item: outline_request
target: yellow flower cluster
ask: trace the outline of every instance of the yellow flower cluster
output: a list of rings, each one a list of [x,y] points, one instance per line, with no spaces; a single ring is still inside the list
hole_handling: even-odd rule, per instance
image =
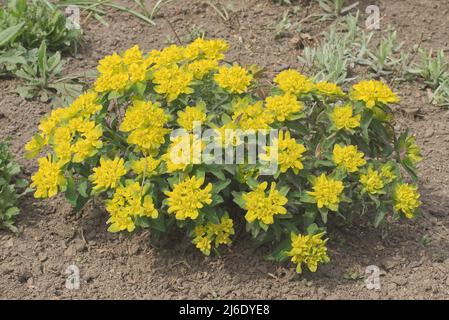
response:
[[[235,63],[232,67],[223,66],[218,69],[218,73],[214,77],[215,81],[220,87],[224,89],[230,93],[236,93],[240,94],[246,92],[253,78],[253,76],[246,70],[240,66]]]
[[[154,219],[158,217],[158,212],[155,208],[153,202],[152,197],[148,195],[142,197],[147,191],[147,186],[143,187],[137,182],[127,181],[127,185],[117,187],[112,198],[112,199],[106,201],[106,210],[110,213],[110,217],[108,221],[111,225],[109,226],[108,231],[113,232],[117,232],[125,230],[132,232],[135,228],[134,219],[138,217],[148,217]]]
[[[64,176],[61,170],[61,164],[53,162],[51,156],[48,156],[48,158],[40,158],[38,161],[39,165],[39,169],[32,177],[32,182],[31,187],[36,189],[34,196],[37,198],[46,198],[54,196],[58,193],[58,190],[65,190],[67,185],[67,181]]]
[[[304,265],[314,273],[319,264],[329,262],[323,233],[313,235],[289,234],[291,230],[321,228],[327,212],[333,211],[344,217],[349,210],[375,205],[382,211],[387,203],[398,214],[412,219],[421,204],[416,186],[405,183],[399,161],[412,173],[414,164],[423,159],[414,138],[405,135],[393,140],[394,132],[382,121],[392,119],[391,111],[382,104],[397,103],[399,99],[387,85],[379,81],[361,81],[347,94],[337,84],[323,81],[317,83],[293,69],[282,71],[273,79],[276,85],[267,96],[255,80],[259,70],[220,62],[229,46],[222,40],[205,40],[200,38],[185,46],[174,45],[144,54],[135,46],[121,53],[114,53],[100,61],[98,67],[99,75],[92,90],[83,94],[67,107],[55,109],[39,123],[39,131],[25,147],[27,157],[34,157],[48,150],[48,154],[38,160],[39,168],[31,178],[36,198],[51,197],[64,190],[71,203],[79,207],[90,197],[103,196],[109,216],[108,223],[110,232],[133,231],[138,227],[151,228],[160,232],[176,227],[184,228],[195,246],[207,256],[221,244],[230,245],[235,223],[229,216],[227,205],[234,200],[243,210],[248,230],[260,240],[279,239],[290,236],[291,248],[274,254],[273,258],[282,260],[290,256],[300,273]],[[226,142],[225,159],[236,151],[249,151],[242,164],[238,153],[236,166],[208,162],[220,144],[207,140],[214,131]],[[262,141],[237,137],[243,131],[247,134],[270,130],[278,130],[279,136],[266,147]],[[278,168],[271,177],[262,177],[263,161],[277,162]],[[252,148],[265,149],[265,154],[258,154],[260,163],[252,164]],[[311,221],[312,214],[321,213],[322,220]],[[198,124],[211,131],[198,134]],[[383,128],[390,140],[384,139]]]
[[[353,109],[351,105],[347,105],[343,106],[336,106],[333,110],[331,118],[335,126],[339,130],[351,130],[356,128],[360,126],[361,115],[357,115],[353,116]]]
[[[215,223],[209,222],[205,225],[198,225],[194,230],[195,237],[193,241],[197,248],[206,255],[210,255],[210,251],[212,246],[212,242],[215,238],[215,248],[222,244],[230,244],[231,242],[230,236],[234,235],[235,231],[233,227],[233,220],[226,216],[224,216],[220,219],[220,223]]]
[[[291,233],[291,250],[285,253],[287,256],[291,257],[291,261],[297,265],[296,269],[297,273],[302,273],[302,264],[305,264],[311,272],[316,272],[319,263],[328,263],[330,260],[327,254],[327,250],[326,245],[327,240],[323,240],[322,237],[324,233],[313,235],[304,235]]]
[[[170,130],[164,127],[168,121],[168,117],[158,103],[147,102],[139,100],[135,100],[131,106],[127,109],[122,123],[119,128],[123,132],[130,132],[126,142],[135,145],[140,149],[148,153],[150,153],[158,149],[165,141],[165,136]]]
[[[98,191],[103,191],[109,189],[109,188],[114,189],[120,184],[120,178],[126,175],[127,171],[124,165],[124,160],[118,157],[112,160],[101,157],[100,162],[100,166],[93,168],[93,174],[89,177],[95,186],[94,185],[93,190]]]
[[[144,58],[138,46],[134,46],[123,53],[123,55],[119,55],[115,53],[100,60],[97,68],[100,74],[95,83],[95,91],[102,93],[110,91],[122,91],[135,83],[144,81],[146,77],[149,61]]]
[[[283,94],[285,95],[267,97],[265,101],[266,103],[266,107],[268,111],[272,113],[277,121],[283,122],[286,120],[290,120],[292,116],[296,114],[302,110],[303,104],[297,100],[296,96],[291,94]]]
[[[184,109],[184,111],[178,111],[178,116],[177,123],[183,128],[189,131],[193,130],[195,122],[197,122],[201,124],[205,122],[207,117],[205,111],[205,104],[200,104],[195,107],[189,107],[189,106]]]
[[[50,116],[43,118],[39,126],[40,132],[31,139],[25,146],[26,154],[26,158],[32,158],[38,155],[46,145],[51,145],[55,151],[57,161],[62,165],[70,161],[80,163],[96,154],[98,149],[103,145],[101,139],[103,131],[101,126],[89,119],[103,108],[97,101],[97,94],[92,92],[87,92],[78,97],[71,105],[65,108],[58,108],[52,111]]]
[[[262,100],[251,105],[247,99],[238,99],[233,106],[234,112],[232,116],[232,119],[240,129],[245,130],[258,130],[269,129],[271,124],[275,121],[271,113],[267,112],[263,106]]]
[[[352,145],[346,146],[340,146],[339,144],[335,144],[333,151],[333,160],[336,165],[342,168],[348,172],[351,173],[358,171],[359,167],[360,167],[366,164],[363,153],[358,151],[357,146]]]
[[[166,67],[162,67],[154,72],[154,77],[153,81],[156,85],[155,87],[155,91],[160,94],[167,96],[167,101],[170,102],[178,98],[179,95],[184,94],[189,94],[193,92],[193,89],[189,87],[193,79],[193,74],[187,71],[187,67],[180,67],[176,64],[173,64]]]
[[[190,178],[188,177],[183,181],[177,184],[175,184],[172,191],[166,191],[165,193],[168,197],[168,214],[175,214],[177,220],[184,220],[188,218],[195,220],[199,214],[199,209],[203,208],[204,206],[212,203],[211,192],[212,188],[212,184],[210,183],[202,189],[200,188],[204,183],[204,178],[197,179],[194,175]]]
[[[386,104],[393,103],[398,103],[399,99],[386,84],[380,81],[372,80],[363,80],[353,86],[353,90],[351,93],[352,98],[357,101],[364,101],[367,108],[371,109],[378,103]]]
[[[411,136],[406,138],[405,142],[406,156],[415,164],[421,162],[422,160],[421,150],[418,145],[417,145],[414,137]]]
[[[201,163],[201,152],[204,148],[204,144],[203,141],[193,134],[190,134],[186,136],[171,137],[171,142],[168,147],[167,151],[161,158],[165,162],[168,173],[172,173],[176,171],[182,171],[186,169],[189,165]]]
[[[283,92],[292,94],[299,95],[311,92],[314,88],[313,82],[305,76],[301,74],[295,70],[291,69],[280,72],[275,78],[274,81]]]
[[[279,133],[278,139],[275,139],[273,143],[277,148],[277,154],[269,147],[265,147],[266,154],[260,155],[261,159],[266,161],[273,160],[277,160],[278,165],[280,165],[280,172],[285,173],[291,168],[295,174],[298,174],[300,170],[304,168],[302,161],[303,155],[306,151],[304,145],[297,143],[295,139],[291,138],[290,131],[285,132],[281,131]]]
[[[152,176],[158,167],[161,161],[162,160],[156,159],[155,159],[151,156],[147,156],[137,160],[131,161],[131,168],[133,172],[137,175],[145,175],[143,176],[148,177]]]
[[[414,217],[414,214],[417,208],[421,205],[421,201],[419,200],[420,196],[417,191],[417,187],[409,184],[398,184],[395,188],[393,197],[395,201],[394,207],[396,211],[400,211],[404,213],[405,217],[410,219]]]
[[[333,211],[337,211],[339,206],[340,201],[340,197],[344,189],[344,186],[342,181],[332,179],[328,177],[324,173],[315,178],[313,184],[313,191],[306,192],[313,197],[314,197],[317,203],[317,207],[321,209],[321,208],[326,207]]]
[[[382,191],[385,185],[383,180],[382,177],[381,173],[375,170],[371,167],[369,167],[366,173],[360,175],[360,181],[362,185],[365,192],[372,194],[377,194]]]
[[[62,172],[63,167],[69,162],[80,163],[97,154],[98,149],[103,146],[101,139],[103,131],[101,126],[89,119],[103,108],[97,101],[97,94],[93,92],[87,92],[78,97],[71,105],[65,108],[58,108],[52,111],[50,115],[42,119],[39,128],[40,132],[33,137],[25,146],[26,154],[26,158],[32,158],[38,155],[47,144],[52,147],[54,151],[54,155],[38,159],[39,169],[32,178],[33,182],[32,186],[36,188],[35,196],[39,198],[51,197],[57,194],[58,187],[64,190],[66,182]]]
[[[274,215],[284,215],[288,212],[284,206],[289,200],[276,189],[276,182],[272,183],[267,197],[265,193],[268,183],[264,182],[259,184],[256,190],[250,192],[243,195],[243,198],[247,212],[245,216],[246,220],[251,223],[256,220],[259,220],[267,225],[274,224]]]
[[[334,83],[323,81],[324,82],[319,82],[315,84],[315,88],[318,92],[319,93],[323,95],[332,97],[333,96],[344,96],[344,93],[340,87]]]

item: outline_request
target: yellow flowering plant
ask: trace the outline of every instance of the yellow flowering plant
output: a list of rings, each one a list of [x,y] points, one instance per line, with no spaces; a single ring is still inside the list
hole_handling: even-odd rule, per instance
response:
[[[387,85],[379,81],[363,81],[346,90],[330,82],[315,82],[291,68],[276,75],[270,88],[259,80],[263,75],[257,67],[245,68],[237,63],[229,64],[223,61],[228,45],[225,41],[198,39],[185,46],[174,45],[144,54],[137,45],[121,53],[115,53],[102,59],[98,66],[99,75],[91,90],[84,93],[69,106],[56,109],[42,119],[37,133],[25,147],[28,159],[40,156],[38,170],[31,178],[36,198],[48,198],[62,192],[77,210],[94,197],[102,200],[108,216],[109,232],[133,232],[147,227],[155,240],[177,228],[182,229],[195,247],[206,255],[232,243],[233,235],[242,230],[248,231],[258,244],[266,243],[279,244],[268,258],[280,261],[290,259],[301,273],[303,264],[313,273],[320,264],[330,261],[326,248],[325,227],[329,219],[350,220],[356,214],[366,214],[377,227],[391,211],[393,218],[411,218],[417,215],[420,206],[415,166],[422,156],[413,138],[407,132],[397,135],[393,123],[393,112],[389,104],[399,102],[398,98]]]

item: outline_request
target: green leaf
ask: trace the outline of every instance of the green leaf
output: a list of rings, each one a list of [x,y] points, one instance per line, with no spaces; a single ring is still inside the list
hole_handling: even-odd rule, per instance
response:
[[[89,196],[87,192],[88,184],[89,183],[85,180],[86,181],[81,182],[78,186],[77,190],[79,194],[83,197],[88,198]]]
[[[22,28],[25,24],[25,22],[22,22],[14,26],[12,26],[0,32],[0,48],[6,45],[16,37],[20,32]]]
[[[38,68],[40,76],[43,80],[45,84],[47,81],[47,72],[48,68],[47,63],[47,48],[46,41],[42,41],[38,51],[38,59],[37,64],[38,62]]]
[[[242,193],[240,193],[233,191],[232,193],[233,197],[233,201],[240,207],[243,209],[245,208],[245,202],[242,198]]]
[[[386,214],[387,214],[387,210],[385,206],[383,204],[379,206],[376,213],[374,221],[374,226],[377,228],[383,220]]]
[[[300,197],[300,201],[304,203],[316,204],[315,203],[317,202],[315,198],[307,193],[305,192],[303,192]]]
[[[257,189],[257,188],[259,184],[259,183],[256,179],[251,176],[247,178],[246,182],[249,187],[253,190]]]
[[[65,192],[65,196],[69,203],[74,207],[77,205],[78,194],[76,192],[74,181],[72,177],[70,176],[68,177],[67,178],[67,187]]]

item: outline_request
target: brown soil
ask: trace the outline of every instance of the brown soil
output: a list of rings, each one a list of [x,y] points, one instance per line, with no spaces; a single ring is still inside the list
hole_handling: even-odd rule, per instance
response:
[[[358,299],[444,299],[449,298],[449,188],[449,163],[446,159],[449,152],[449,114],[447,110],[429,104],[423,84],[399,84],[396,89],[403,100],[396,114],[400,127],[409,127],[416,136],[425,156],[420,168],[423,216],[415,221],[391,222],[387,229],[374,229],[370,227],[333,228],[329,234],[331,263],[322,267],[314,274],[306,272],[297,276],[289,264],[281,265],[265,261],[266,248],[254,248],[238,236],[233,246],[220,257],[204,257],[188,243],[175,242],[158,246],[150,244],[148,231],[131,236],[106,232],[106,215],[99,205],[92,204],[76,215],[62,197],[39,202],[30,196],[21,202],[22,212],[16,223],[21,232],[18,236],[0,230],[0,298],[53,299],[84,298],[169,299],[200,298],[337,299],[345,298]],[[225,23],[204,1],[176,0],[161,10],[154,28],[128,15],[111,11],[106,18],[111,27],[105,27],[90,19],[85,26],[86,44],[79,57],[71,61],[69,71],[79,71],[94,68],[101,56],[139,44],[145,51],[163,46],[177,38],[168,21],[182,40],[194,24],[203,27],[209,37],[223,37],[232,45],[229,60],[236,60],[246,65],[257,63],[267,68],[268,74],[289,66],[301,69],[296,57],[302,50],[294,33],[275,41],[271,26],[280,19],[285,9],[269,0],[235,1],[230,21]],[[384,0],[380,1],[361,1],[362,20],[365,6],[377,2],[381,9],[383,28],[390,24],[398,30],[398,38],[406,41],[408,48],[422,40],[421,47],[449,49],[447,37],[449,33],[449,0]],[[0,85],[0,136],[12,136],[13,149],[28,176],[35,168],[35,162],[22,160],[23,146],[35,132],[40,117],[52,109],[49,105],[21,100],[13,91],[17,84],[16,80],[1,80]],[[381,269],[381,291],[366,290],[363,277],[367,265],[378,265]],[[78,291],[65,289],[66,267],[76,264],[81,270],[81,287]],[[303,32],[316,40],[328,23],[306,24]],[[298,20],[320,9],[313,4],[309,9],[298,11]],[[134,1],[121,1],[132,7]]]

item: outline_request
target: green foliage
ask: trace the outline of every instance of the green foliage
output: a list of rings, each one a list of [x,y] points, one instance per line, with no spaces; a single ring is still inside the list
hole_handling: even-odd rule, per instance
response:
[[[94,17],[98,21],[106,26],[110,25],[104,20],[103,16],[106,14],[105,8],[111,8],[130,14],[147,23],[151,25],[155,25],[154,21],[152,20],[158,9],[163,5],[160,0],[158,2],[153,8],[151,12],[147,11],[145,6],[141,0],[134,0],[143,11],[143,13],[133,10],[125,6],[121,5],[109,0],[61,0],[55,4],[55,8],[71,6],[76,6],[88,13],[88,17]]]
[[[73,49],[75,44],[80,40],[81,31],[76,29],[68,29],[66,25],[66,17],[61,11],[48,7],[44,1],[36,0],[29,2],[25,0],[7,0],[7,8],[0,8],[0,48],[16,47],[18,44],[28,50],[39,47],[42,41],[46,41],[49,49],[54,52]]]
[[[20,213],[19,204],[19,200],[28,190],[26,189],[27,185],[27,181],[18,177],[20,176],[21,170],[20,166],[14,161],[13,156],[9,149],[9,143],[6,141],[0,141],[0,228],[6,228],[14,232],[18,231],[14,225],[14,218]]]
[[[334,17],[338,17],[342,15],[347,13],[358,5],[358,2],[355,3],[351,5],[346,6],[347,2],[347,0],[317,0],[320,6],[324,12],[322,15],[322,19],[329,19]]]
[[[25,85],[17,88],[17,91],[22,98],[27,99],[39,98],[40,101],[45,102],[58,97],[64,105],[68,104],[82,92],[83,85],[75,81],[80,76],[70,76],[62,77],[61,72],[66,62],[61,59],[61,54],[57,52],[49,57],[48,54],[45,40],[38,49],[33,49],[28,52],[26,58],[26,63],[21,64],[19,69],[14,72],[14,75],[26,81]]]

